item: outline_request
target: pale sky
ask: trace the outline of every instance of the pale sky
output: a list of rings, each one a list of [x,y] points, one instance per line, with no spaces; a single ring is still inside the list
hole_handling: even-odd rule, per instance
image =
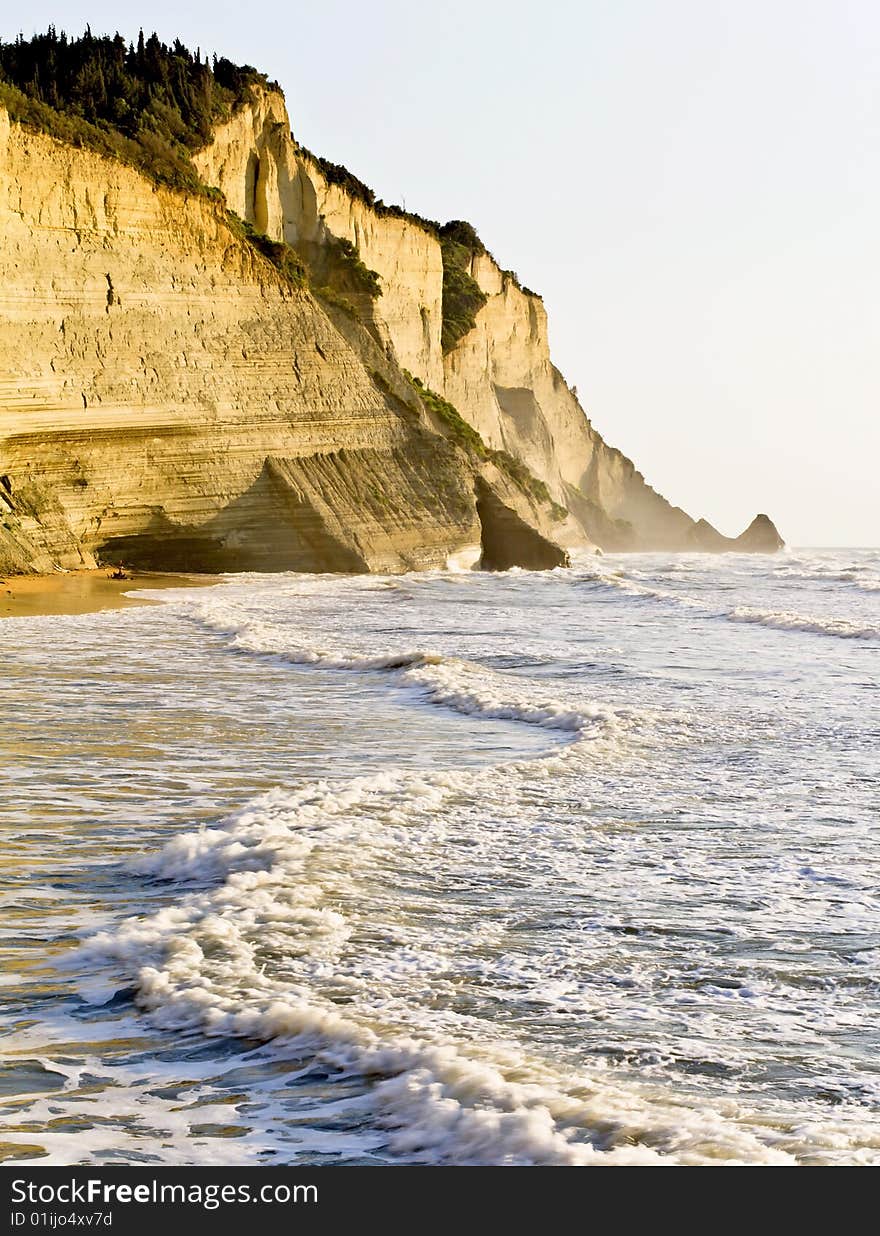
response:
[[[349,167],[384,198],[436,219],[468,218],[497,258],[546,298],[554,358],[607,441],[621,448],[667,498],[733,535],[758,511],[767,511],[794,545],[880,545],[880,417],[880,5],[870,0],[467,0],[428,5],[399,0],[234,3],[227,0],[153,0],[148,4],[31,0],[25,12],[0,22],[6,38],[54,25],[79,34],[84,26],[136,37],[138,27],[257,66],[283,85],[295,134],[309,148]]]

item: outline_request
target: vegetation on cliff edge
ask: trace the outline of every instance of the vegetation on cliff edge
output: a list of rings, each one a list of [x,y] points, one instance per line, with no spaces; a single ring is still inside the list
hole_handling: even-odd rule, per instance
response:
[[[447,428],[449,438],[479,460],[488,459],[492,453],[477,430],[464,419],[453,405],[435,392],[424,386],[420,379],[404,369],[403,373],[414,388],[423,403]]]
[[[210,140],[212,126],[226,117],[247,98],[253,84],[269,85],[265,76],[250,66],[239,66],[224,58],[203,58],[198,48],[194,54],[177,39],[172,46],[162,43],[155,33],[145,39],[142,31],[136,45],[126,43],[122,36],[94,36],[88,27],[81,37],[71,37],[50,26],[47,32],[26,40],[20,35],[14,42],[0,42],[0,100],[15,120],[76,146],[84,146],[125,161],[159,182],[196,192],[212,194],[200,181],[190,161],[190,153]]]
[[[94,36],[89,28],[78,38],[50,26],[47,33],[0,43],[0,102],[15,120],[72,145],[86,147],[128,163],[161,184],[214,197],[221,194],[200,181],[189,155],[210,141],[213,127],[248,99],[254,86],[278,87],[253,67],[190,51],[179,39],[167,46],[154,34],[127,45],[121,34]],[[443,265],[441,343],[447,352],[473,328],[487,297],[470,273],[474,257],[488,252],[471,224],[458,220],[443,224],[386,204],[348,169],[300,148],[329,181],[379,214],[410,220],[439,239]],[[380,277],[363,263],[356,247],[344,238],[334,238],[328,246],[329,268],[323,272],[327,295],[350,307],[349,294],[381,295]],[[296,286],[303,287],[307,276],[301,259],[290,246],[270,240],[236,218],[233,225]],[[502,271],[503,276],[521,287],[514,271]]]
[[[328,258],[331,269],[332,285],[339,294],[360,293],[374,300],[382,295],[381,277],[362,261],[357,246],[346,238],[328,235],[325,244],[325,266]]]
[[[439,233],[443,266],[441,343],[444,353],[449,351],[476,325],[476,315],[489,298],[470,273],[474,257],[486,251],[472,225],[462,221],[455,221],[444,226]]]
[[[248,222],[242,219],[231,210],[227,210],[227,217],[233,231],[271,262],[290,285],[298,289],[308,287],[308,272],[305,264],[295,249],[286,243],[273,240],[265,234],[258,231]]]
[[[327,182],[338,187],[381,217],[392,217],[408,220],[440,241],[443,265],[442,346],[447,352],[474,327],[476,314],[487,298],[470,274],[472,259],[476,254],[486,254],[495,261],[470,223],[456,219],[444,224],[406,210],[399,206],[386,204],[372,189],[345,167],[316,155],[300,144],[300,153],[313,161]],[[526,295],[538,299],[540,295],[522,285],[514,270],[502,270],[502,278],[510,281]]]
[[[554,501],[545,482],[534,475],[524,463],[502,450],[494,450],[488,447],[479,432],[465,420],[454,406],[440,395],[426,387],[419,379],[404,369],[404,374],[427,409],[437,416],[447,429],[449,438],[475,458],[491,462],[506,474],[537,503],[550,506],[552,517],[556,520],[563,520],[568,514],[567,509]]]
[[[154,34],[128,46],[121,35],[95,37],[88,27],[82,37],[71,37],[50,27],[47,33],[0,44],[0,102],[15,120],[72,145],[86,147],[129,164],[161,184],[218,198],[220,193],[201,182],[191,162],[191,153],[212,140],[212,129],[249,98],[254,85],[272,86],[265,76],[250,66],[239,66],[224,58],[203,58],[199,48],[193,53],[178,40],[168,46]],[[268,259],[294,288],[307,285],[307,268],[293,247],[262,234],[231,212],[227,212],[234,231]],[[374,298],[381,294],[380,278],[362,262],[355,246],[341,238],[330,243],[340,296],[346,291],[362,292]]]

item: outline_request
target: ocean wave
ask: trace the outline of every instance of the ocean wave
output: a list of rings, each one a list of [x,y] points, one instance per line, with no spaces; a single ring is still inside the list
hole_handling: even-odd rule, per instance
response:
[[[276,788],[260,796],[216,826],[178,835],[155,853],[132,860],[129,870],[159,879],[204,882],[246,872],[267,872],[281,858],[287,863],[304,861],[317,841],[338,840],[349,833],[352,819],[367,815],[387,822],[437,809],[444,798],[473,784],[475,772],[438,772],[425,777],[391,770],[371,777],[357,778],[341,786],[319,781],[295,792]],[[260,881],[250,878],[251,886]]]
[[[880,638],[880,626],[860,624],[839,618],[829,618],[786,611],[773,611],[747,607],[738,607],[725,615],[730,621],[757,624],[768,628],[786,631],[798,631],[849,639],[864,639],[871,640]]]
[[[775,579],[785,581],[803,581],[807,583],[833,584],[844,584],[866,593],[880,593],[880,578],[876,564],[856,563],[848,565],[818,561],[789,564],[779,567],[772,573]]]
[[[581,738],[637,724],[642,715],[638,709],[614,710],[595,703],[573,703],[551,697],[540,697],[534,683],[507,675],[478,664],[427,649],[392,650],[357,652],[330,647],[321,648],[303,641],[289,627],[241,617],[228,609],[203,607],[193,613],[196,619],[216,632],[227,635],[230,649],[260,655],[275,657],[292,664],[313,665],[331,669],[388,672],[397,686],[415,692],[422,700],[469,716],[520,722]]]
[[[358,1112],[382,1133],[384,1153],[400,1162],[440,1164],[595,1165],[738,1162],[795,1163],[806,1144],[813,1158],[840,1151],[842,1132],[752,1121],[736,1104],[713,1108],[710,1098],[683,1094],[678,1101],[649,1083],[632,1085],[609,1070],[571,1072],[527,1053],[515,1042],[452,1039],[440,1023],[441,1040],[434,1039],[429,1023],[416,1029],[392,1021],[377,1007],[335,1003],[318,986],[331,973],[335,990],[343,990],[347,967],[361,965],[356,936],[336,893],[336,871],[347,862],[359,865],[377,850],[393,851],[420,824],[433,826],[446,801],[483,775],[385,773],[336,786],[320,785],[294,793],[278,790],[263,795],[216,827],[174,838],[161,850],[132,864],[136,873],[177,883],[195,878],[212,886],[187,892],[154,915],[130,918],[85,942],[79,956],[112,969],[115,983],[134,986],[136,1004],[158,1028],[261,1043],[292,1068],[314,1069],[357,1085]],[[853,1142],[864,1150],[867,1133],[857,1128]]]
[[[644,583],[632,574],[621,570],[613,572],[597,571],[588,571],[580,573],[579,582],[594,588],[617,591],[634,598],[661,602],[688,609],[699,609],[705,607],[700,600],[677,592]]]
[[[719,611],[716,607],[718,596],[710,593],[704,601],[645,585],[632,577],[621,572],[613,575],[596,574],[585,577],[589,583],[596,586],[616,589],[630,596],[652,600],[691,610],[701,610],[705,618],[721,617],[734,622],[751,623],[773,629],[805,632],[850,639],[880,639],[880,625],[858,622],[836,617],[826,617],[786,610],[773,610],[743,605],[730,610]],[[871,592],[880,591],[880,585],[871,578],[863,578],[859,573],[860,567],[849,571],[818,574],[811,572],[786,572],[785,578],[794,577],[813,582],[820,579],[835,582],[855,583],[861,590]]]
[[[822,609],[830,587],[774,586],[765,562],[720,563],[679,585],[704,603],[696,618],[672,605],[655,570],[628,567],[634,599],[611,600],[570,576],[397,581],[256,577],[115,617],[113,650],[89,629],[88,692],[54,674],[37,722],[19,707],[15,720],[48,727],[69,702],[83,742],[98,714],[122,738],[96,766],[101,780],[70,799],[77,750],[45,791],[65,807],[64,835],[82,832],[76,850],[46,835],[56,931],[88,931],[80,962],[57,961],[92,1006],[36,993],[26,1057],[80,1062],[84,1087],[9,1106],[13,1143],[42,1146],[59,1160],[212,1161],[237,1146],[241,1161],[325,1161],[326,1155],[386,1162],[559,1164],[872,1161],[880,1158],[870,1042],[864,1045],[874,886],[861,838],[870,815],[869,783],[833,758],[843,733],[858,759],[871,748],[857,700],[818,672],[810,695],[823,696],[823,717],[803,728],[801,677],[789,686],[785,669],[801,637],[751,629],[748,641],[769,654],[757,694],[729,679],[746,632],[726,619],[741,600],[768,612]],[[852,956],[813,947],[844,891]],[[744,779],[724,754],[755,726],[767,737]],[[40,901],[8,930],[51,938]],[[294,778],[206,828],[181,820],[221,815],[278,778]],[[151,753],[123,742],[133,702]],[[33,647],[21,645],[23,700],[33,694]],[[830,611],[856,620],[856,597],[844,587]],[[24,861],[33,826],[26,794],[19,807]],[[721,677],[697,680],[701,659],[718,654]],[[671,722],[684,699],[691,710],[671,751]],[[800,658],[837,678],[839,658]],[[478,718],[520,721],[536,728],[525,733]],[[768,720],[766,682],[781,702]],[[351,767],[382,772],[343,781]],[[241,1137],[199,1132],[220,1125]],[[31,784],[25,758],[17,784]]]
[[[308,1057],[331,1073],[367,1078],[372,1120],[386,1132],[388,1151],[409,1161],[472,1163],[498,1162],[576,1164],[604,1157],[593,1146],[574,1141],[575,1126],[586,1117],[575,1099],[529,1076],[528,1062],[511,1051],[503,1060],[475,1059],[456,1044],[437,1044],[410,1034],[379,1029],[309,990],[308,966],[330,964],[348,936],[345,916],[320,904],[321,890],[310,880],[305,861],[313,844],[328,845],[328,830],[338,844],[375,845],[384,820],[435,812],[443,795],[460,786],[454,779],[384,774],[339,788],[319,787],[300,795],[266,794],[220,826],[174,839],[162,851],[133,865],[139,873],[175,880],[194,876],[222,881],[210,891],[190,895],[150,917],[125,920],[115,931],[99,933],[82,948],[88,959],[121,966],[127,980],[135,981],[137,1005],[160,1027],[272,1044]],[[281,930],[286,965],[299,958],[301,971],[292,981],[274,979],[257,965],[254,937]],[[626,1146],[610,1156],[628,1161],[656,1161],[658,1152]]]
[[[582,704],[576,707],[553,699],[535,699],[528,684],[520,688],[497,673],[464,661],[447,661],[415,663],[402,674],[402,684],[417,689],[430,701],[468,715],[478,715],[489,719],[517,721],[584,737],[599,726],[609,730],[618,726],[624,716],[634,717],[632,710],[627,714],[595,704]]]

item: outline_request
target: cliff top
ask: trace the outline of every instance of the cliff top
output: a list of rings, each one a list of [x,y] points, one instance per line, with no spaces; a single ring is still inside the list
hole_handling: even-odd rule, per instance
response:
[[[202,182],[191,163],[191,153],[211,142],[214,129],[262,88],[283,94],[279,85],[253,67],[191,51],[178,39],[167,45],[154,33],[128,45],[120,34],[95,36],[89,28],[78,38],[50,26],[47,33],[0,43],[0,102],[15,120],[73,145],[86,146],[127,162],[160,183],[212,196],[217,192]],[[451,348],[470,328],[485,299],[469,271],[474,256],[489,253],[473,226],[459,219],[444,224],[388,204],[348,169],[297,145],[302,155],[314,162],[327,182],[337,186],[381,216],[404,218],[439,239],[450,274],[450,308],[444,346]],[[521,285],[514,270],[501,271],[528,295],[539,295]]]
[[[190,159],[191,152],[211,141],[213,127],[246,101],[255,86],[279,89],[255,68],[215,57],[210,61],[176,41],[168,46],[154,34],[127,45],[121,35],[94,37],[88,27],[81,37],[70,37],[50,26],[47,32],[26,40],[20,35],[14,42],[0,42],[0,101],[15,120],[74,145],[89,147],[132,164],[157,181],[179,188],[208,192],[197,176]]]

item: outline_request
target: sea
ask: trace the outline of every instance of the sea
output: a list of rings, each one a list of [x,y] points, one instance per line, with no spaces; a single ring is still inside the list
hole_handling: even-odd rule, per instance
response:
[[[774,555],[585,555],[555,572],[429,572],[402,576],[232,575],[209,587],[145,592],[156,604],[82,616],[5,619],[0,625],[0,1154],[11,1164],[573,1165],[880,1164],[880,550],[792,550]]]

